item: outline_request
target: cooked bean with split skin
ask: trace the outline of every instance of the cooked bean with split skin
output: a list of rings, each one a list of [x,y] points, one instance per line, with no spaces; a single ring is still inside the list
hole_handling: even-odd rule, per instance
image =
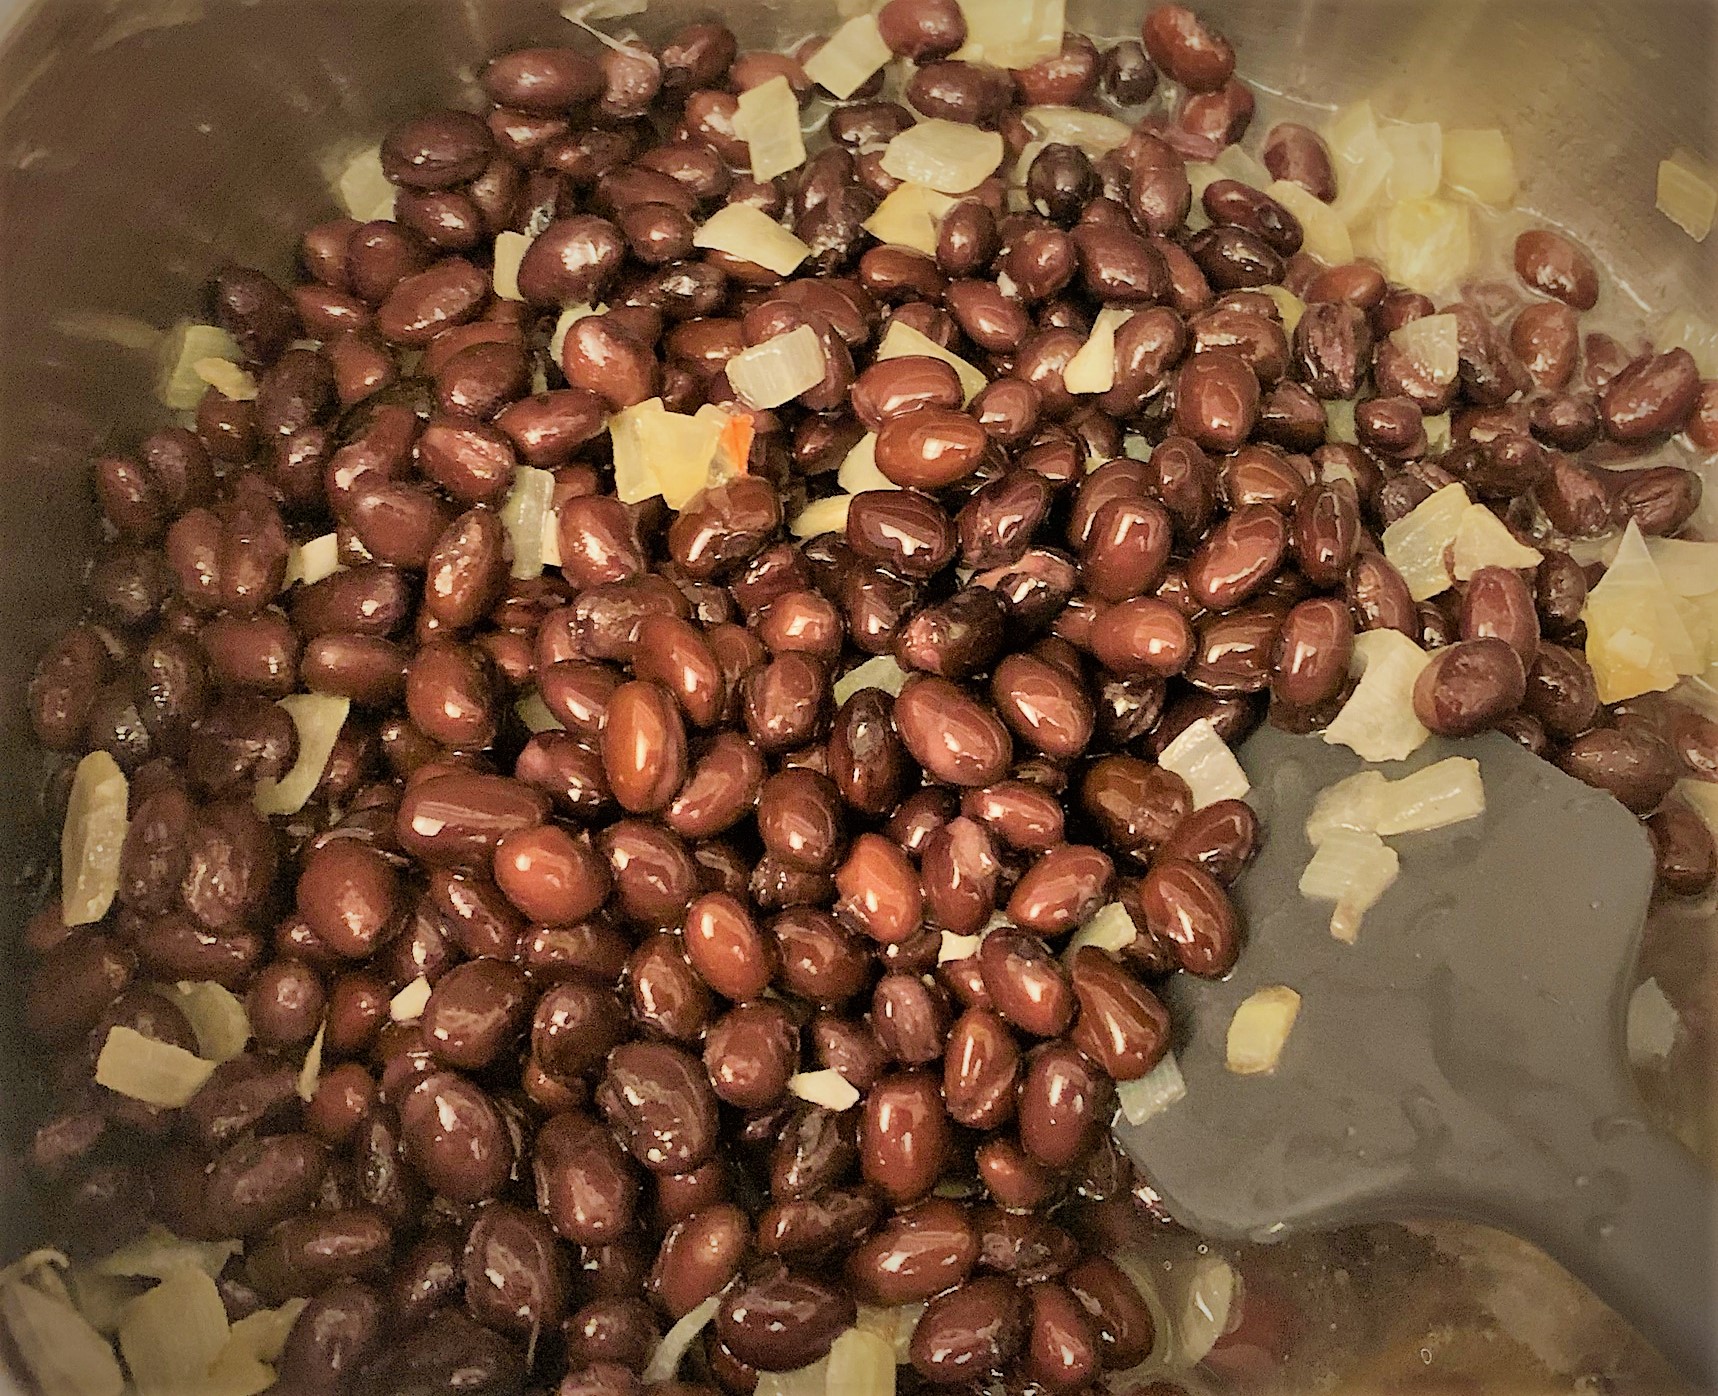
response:
[[[1156,758],[1199,718],[1233,746],[1261,719],[1316,732],[1350,692],[1357,636],[1390,627],[1430,649],[1412,711],[1442,737],[1502,731],[1642,817],[1665,899],[1704,896],[1718,874],[1712,834],[1676,782],[1718,779],[1718,728],[1669,694],[1606,706],[1587,656],[1591,544],[1622,527],[1686,541],[1703,505],[1686,449],[1718,445],[1718,394],[1687,349],[1595,333],[1605,270],[1567,234],[1521,230],[1494,280],[1440,303],[1360,260],[1324,267],[1292,200],[1198,172],[1240,138],[1273,177],[1334,203],[1343,164],[1308,126],[1260,123],[1227,39],[1183,5],[1149,5],[1135,38],[1101,44],[1076,34],[1014,71],[966,60],[968,17],[953,0],[888,0],[876,23],[904,83],[895,102],[881,72],[832,105],[802,167],[759,182],[734,127],[740,95],[782,78],[801,105],[833,99],[805,73],[817,47],[746,53],[721,22],[693,22],[662,41],[518,48],[479,69],[489,109],[410,115],[380,146],[398,221],[329,220],[304,234],[299,286],[231,266],[212,278],[210,308],[258,384],[254,402],[206,393],[194,417],[92,462],[105,532],[84,617],[44,651],[25,699],[34,734],[61,765],[106,750],[132,782],[113,910],[73,927],[51,900],[26,932],[25,1028],[63,1058],[24,1164],[82,1262],[155,1224],[244,1247],[219,1280],[231,1313],[305,1297],[280,1359],[281,1391],[559,1390],[561,1396],[717,1396],[822,1360],[864,1307],[924,1306],[900,1337],[902,1390],[1087,1392],[1158,1350],[1152,1306],[1111,1250],[1154,1245],[1157,1201],[1107,1134],[1117,1090],[1153,1072],[1173,1038],[1167,975],[1226,976],[1249,939],[1234,888],[1267,832],[1243,798],[1205,804]],[[91,1078],[112,1027],[197,1050],[176,983],[225,987],[247,1013],[250,1039],[179,1111],[122,1099]],[[882,147],[925,116],[1001,133],[1001,168],[953,201],[918,248],[881,245],[865,224],[897,184]],[[1483,565],[1423,603],[1385,553],[1384,528],[1455,480],[1541,555],[1534,568]],[[702,488],[671,506],[608,439],[611,413],[660,407],[721,441]],[[805,326],[819,345],[819,381],[767,410],[748,406],[735,356]],[[725,202],[778,217],[810,251],[787,273],[698,242]],[[351,704],[322,773],[293,771],[313,740],[275,700],[309,693]],[[1029,106],[1101,111],[1132,129],[1116,150],[1042,137]],[[1458,323],[1458,375],[1435,377],[1393,333],[1438,312]],[[1121,311],[1109,385],[1081,393],[1073,362],[1102,310]],[[669,1382],[642,1383],[663,1333],[708,1300],[715,1310]],[[1071,938],[1111,903],[1136,930],[1117,951]],[[291,773],[314,787],[292,813],[253,812]],[[553,494],[541,536],[520,533],[526,485]],[[339,567],[295,580],[325,534]],[[308,1102],[294,1089],[314,1040],[322,1062]],[[530,238],[507,284],[500,232]]]

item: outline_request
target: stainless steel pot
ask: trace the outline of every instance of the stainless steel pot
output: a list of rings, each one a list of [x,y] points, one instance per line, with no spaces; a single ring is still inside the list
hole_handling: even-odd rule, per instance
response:
[[[550,0],[0,0],[0,477],[7,493],[0,514],[0,880],[18,890],[0,915],[0,984],[15,995],[14,934],[31,906],[51,849],[39,814],[42,761],[32,748],[21,700],[36,655],[78,606],[78,584],[94,537],[86,463],[108,436],[128,437],[159,416],[149,392],[153,356],[106,339],[117,317],[161,327],[192,311],[205,273],[227,258],[286,272],[300,228],[333,212],[324,162],[425,102],[471,97],[474,65],[498,47],[570,33]],[[1501,125],[1511,135],[1525,182],[1523,203],[1599,246],[1629,289],[1655,310],[1686,304],[1718,320],[1718,238],[1697,246],[1653,210],[1656,164],[1678,144],[1718,160],[1718,3],[1702,0],[1205,0],[1200,6],[1237,44],[1244,74],[1262,87],[1328,106],[1371,95],[1383,112],[1459,126]],[[656,0],[629,24],[653,36],[695,13],[719,12],[748,45],[772,45],[828,26],[834,0],[706,5]],[[0,1014],[0,1107],[15,1138],[31,1097],[10,1040],[16,1003]],[[1136,32],[1143,4],[1070,0],[1070,25],[1102,36]],[[0,1172],[0,1236],[9,1247],[32,1231],[15,1178]]]

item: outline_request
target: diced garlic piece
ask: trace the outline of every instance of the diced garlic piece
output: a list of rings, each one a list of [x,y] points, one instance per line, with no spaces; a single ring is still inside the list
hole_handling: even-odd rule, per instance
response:
[[[861,225],[882,243],[909,248],[928,256],[935,256],[941,220],[956,202],[952,197],[918,184],[903,183],[886,195],[869,218]]]
[[[192,366],[193,373],[204,383],[213,388],[230,401],[254,401],[259,393],[256,378],[226,358],[208,357],[196,361]]]
[[[1718,210],[1718,185],[1710,168],[1690,152],[1680,148],[1658,166],[1656,208],[1697,242],[1703,242],[1710,233]]]
[[[1442,181],[1442,129],[1437,123],[1393,124],[1380,129],[1380,138],[1393,159],[1385,184],[1384,197],[1391,202],[1432,197],[1438,192]]]
[[[191,411],[197,408],[209,385],[197,366],[213,358],[236,363],[244,357],[239,345],[225,330],[213,325],[180,322],[161,340],[157,358],[158,372],[156,396],[163,406],[176,411]]]
[[[1041,105],[1027,108],[1020,114],[1025,126],[1042,143],[1058,143],[1076,146],[1089,156],[1094,158],[1125,145],[1132,133],[1130,126],[1112,117],[1070,106]]]
[[[1064,385],[1068,392],[1075,394],[1094,394],[1107,392],[1114,384],[1116,364],[1116,332],[1134,313],[1130,310],[1112,307],[1101,310],[1097,316],[1087,340],[1068,360],[1063,373]]]
[[[1228,1028],[1226,1043],[1226,1066],[1234,1074],[1258,1074],[1274,1072],[1299,1011],[1301,999],[1298,993],[1287,986],[1275,985],[1256,990],[1237,1007]]]
[[[1468,274],[1473,264],[1473,243],[1469,208],[1464,204],[1435,198],[1410,199],[1393,205],[1382,215],[1378,229],[1385,272],[1391,280],[1433,293],[1453,291]]]
[[[432,992],[432,987],[426,977],[419,975],[396,993],[389,1002],[389,1015],[393,1022],[408,1023],[420,1019]]]
[[[116,1093],[157,1107],[176,1108],[185,1105],[207,1081],[217,1065],[178,1046],[149,1038],[128,1027],[117,1026],[110,1029],[96,1062],[95,1082]]]
[[[1351,945],[1356,939],[1365,912],[1372,907],[1399,875],[1399,859],[1395,850],[1385,845],[1376,833],[1337,829],[1330,832],[1320,844],[1300,879],[1299,892],[1309,899],[1332,901],[1336,904],[1329,923],[1332,936]]]
[[[1501,131],[1494,129],[1474,130],[1444,130],[1443,137],[1442,179],[1446,188],[1492,207],[1505,207],[1513,203],[1519,186],[1512,149]]]
[[[876,433],[867,432],[845,456],[837,474],[837,483],[843,491],[852,494],[875,490],[901,488],[880,472],[875,461]]]
[[[784,405],[821,381],[827,368],[827,359],[815,328],[803,324],[790,331],[743,350],[727,360],[726,371],[729,382],[744,403],[757,410],[768,410]]]
[[[806,158],[798,100],[785,76],[779,75],[739,95],[733,122],[736,135],[749,146],[752,177],[761,183],[802,166]]]
[[[1391,782],[1379,771],[1367,768],[1328,787],[1319,793],[1306,823],[1305,830],[1309,842],[1317,849],[1334,830],[1375,833]]]
[[[1167,1052],[1146,1075],[1133,1080],[1115,1083],[1116,1100],[1122,1117],[1131,1125],[1141,1125],[1185,1097],[1187,1093],[1185,1079],[1173,1054]]]
[[[68,1303],[28,1284],[16,1281],[0,1286],[0,1316],[23,1369],[42,1396],[121,1396],[126,1381],[110,1344]]]
[[[496,297],[511,301],[524,301],[518,283],[518,271],[523,258],[534,239],[524,234],[512,231],[502,231],[495,238],[492,282]]]
[[[1449,757],[1386,785],[1374,827],[1376,833],[1383,836],[1435,830],[1478,817],[1485,809],[1485,796],[1479,762],[1467,757]]]
[[[967,26],[967,42],[952,56],[961,61],[986,63],[1005,68],[1023,68],[1060,53],[1065,26],[1065,0],[957,0]]]
[[[824,1386],[818,1396],[847,1396],[893,1396],[896,1389],[896,1364],[893,1344],[874,1333],[855,1327],[840,1334],[833,1343],[828,1354]]]
[[[967,405],[989,383],[986,375],[972,364],[949,351],[903,321],[891,318],[875,355],[875,362],[899,357],[924,355],[940,359],[954,369],[962,385],[964,398]]]
[[[1346,745],[1366,761],[1379,762],[1405,759],[1431,735],[1413,712],[1413,685],[1431,657],[1398,631],[1385,629],[1364,632],[1355,639],[1354,666],[1360,673],[1358,685],[1322,735],[1325,743]]]
[[[1344,265],[1354,260],[1354,249],[1351,234],[1342,216],[1333,206],[1325,204],[1300,185],[1289,181],[1276,181],[1266,187],[1265,192],[1297,218],[1303,228],[1303,250],[1328,266]]]
[[[552,472],[530,467],[519,467],[501,511],[501,519],[511,545],[512,557],[510,575],[518,580],[540,576],[544,568],[543,548],[544,524],[552,498],[555,481]]]
[[[277,703],[293,721],[298,737],[298,757],[292,769],[277,782],[266,779],[258,780],[253,797],[253,808],[262,815],[295,814],[306,804],[323,777],[329,759],[350,709],[350,699],[308,693],[290,695]]]
[[[326,1021],[319,1027],[306,1053],[295,1083],[296,1092],[302,1101],[309,1103],[315,1096],[320,1077],[323,1058],[326,1026]]]
[[[892,655],[884,654],[868,659],[839,677],[833,687],[833,699],[838,707],[856,692],[866,688],[880,689],[892,696],[898,695],[908,676]]]
[[[1453,575],[1457,581],[1468,581],[1483,567],[1497,567],[1514,570],[1536,567],[1543,559],[1538,551],[1519,542],[1501,519],[1483,504],[1473,504],[1462,514],[1450,552]]]
[[[306,541],[289,549],[284,586],[290,587],[296,584],[311,585],[341,569],[338,534],[331,532]]]
[[[892,137],[882,156],[881,167],[890,177],[951,196],[970,192],[997,171],[1004,154],[1003,136],[968,123],[928,118]]]
[[[1444,313],[1424,317],[1412,321],[1390,334],[1391,342],[1417,364],[1431,383],[1438,386],[1447,386],[1455,381],[1459,372],[1459,328],[1457,318],[1452,314]]]
[[[121,855],[128,827],[128,780],[112,756],[106,751],[93,751],[83,757],[76,767],[61,838],[61,918],[66,926],[81,926],[101,921],[112,905],[119,885]]]
[[[962,935],[944,929],[941,933],[937,962],[939,965],[969,958],[976,954],[983,939],[981,935]]]
[[[853,17],[841,26],[803,66],[806,76],[842,101],[847,100],[893,57],[892,52],[884,41],[874,15],[867,13]]]
[[[832,532],[844,532],[853,495],[838,494],[810,503],[791,521],[790,530],[795,537],[806,538]]]
[[[695,247],[717,250],[785,276],[796,270],[810,253],[810,247],[786,228],[756,207],[744,204],[729,204],[721,208],[695,232],[693,242]]]
[[[794,1074],[788,1082],[788,1091],[796,1097],[837,1112],[846,1111],[858,1103],[861,1093],[834,1069],[822,1069]]]
[[[189,981],[153,987],[176,1004],[191,1024],[198,1043],[197,1056],[219,1064],[241,1055],[252,1034],[244,1003],[228,989],[211,981]]]
[[[1470,503],[1465,489],[1457,482],[1437,491],[1386,529],[1382,538],[1385,556],[1401,575],[1415,601],[1424,601],[1447,590],[1453,581],[1450,552]]]
[[[358,152],[347,160],[337,179],[336,192],[339,200],[349,216],[361,223],[393,220],[397,190],[383,173],[379,146],[371,146]]]
[[[1189,787],[1196,810],[1225,799],[1241,799],[1251,788],[1244,770],[1208,718],[1200,718],[1192,723],[1165,747],[1158,760],[1160,766],[1181,777]]]
[[[664,411],[660,399],[652,399],[616,414],[609,422],[613,449],[616,496],[630,504],[661,495],[670,508],[680,509],[709,485],[723,426],[712,417],[698,417]]]
[[[712,1294],[676,1321],[664,1336],[642,1373],[642,1380],[647,1385],[674,1380],[679,1367],[680,1361],[701,1332],[713,1319],[720,1303],[720,1296]]]
[[[1118,901],[1103,905],[1075,931],[1062,953],[1063,962],[1071,966],[1074,955],[1081,949],[1090,946],[1114,953],[1119,952],[1138,938],[1138,929],[1125,905]]]

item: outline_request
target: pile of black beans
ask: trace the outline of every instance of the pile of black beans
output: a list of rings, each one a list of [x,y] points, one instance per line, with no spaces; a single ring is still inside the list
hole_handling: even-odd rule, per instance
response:
[[[738,91],[782,75],[805,102],[823,101],[794,53],[741,52],[722,24],[692,24],[661,45],[516,50],[482,70],[489,111],[433,110],[397,126],[381,148],[397,218],[311,227],[294,286],[233,265],[212,277],[211,307],[258,381],[252,402],[208,392],[194,418],[94,463],[105,533],[82,618],[42,660],[28,698],[37,736],[54,753],[110,752],[130,777],[131,818],[117,903],[100,924],[68,928],[51,901],[28,926],[27,1030],[44,1055],[42,1121],[26,1157],[60,1244],[90,1257],[157,1222],[186,1237],[244,1239],[219,1284],[232,1316],[307,1296],[280,1365],[280,1392],[711,1396],[818,1360],[865,1306],[921,1304],[903,1390],[1089,1392],[1151,1351],[1152,1317],[1108,1241],[1154,1201],[1107,1136],[1116,1083],[1145,1075],[1170,1043],[1161,976],[1226,973],[1244,937],[1228,892],[1262,832],[1241,801],[1201,808],[1155,755],[1199,718],[1233,744],[1261,720],[1313,731],[1343,702],[1355,632],[1391,626],[1435,651],[1417,706],[1438,733],[1500,728],[1646,819],[1667,894],[1699,893],[1714,880],[1713,839],[1672,782],[1718,778],[1718,725],[1662,697],[1602,708],[1582,648],[1587,569],[1561,548],[1635,520],[1648,535],[1675,534],[1699,501],[1695,474],[1641,460],[1677,433],[1718,449],[1718,394],[1684,350],[1635,352],[1579,324],[1599,293],[1592,259],[1556,232],[1519,238],[1519,285],[1458,301],[1460,378],[1440,387],[1388,335],[1440,307],[1366,263],[1318,265],[1285,207],[1232,179],[1204,190],[1209,226],[1191,233],[1188,168],[1246,135],[1255,107],[1227,42],[1178,5],[1152,9],[1137,43],[1066,37],[1059,55],[1014,72],[954,60],[965,26],[954,0],[889,0],[881,33],[911,69],[900,103],[869,87],[834,106],[802,169],[760,183],[733,128]],[[1030,164],[1023,212],[991,178],[943,218],[935,257],[876,243],[861,226],[892,186],[880,148],[921,114],[1000,130],[1010,168],[1030,137],[1021,110],[1048,102],[1123,114],[1135,134],[1101,158],[1051,143]],[[674,511],[613,496],[607,416],[654,396],[675,412],[723,403],[754,427],[746,472]],[[194,1050],[192,1025],[152,984],[212,980],[245,999],[255,1039],[181,1110],[150,1108],[94,1085],[93,1058],[115,1025]],[[1382,528],[1455,480],[1546,555],[1534,572],[1494,570],[1418,606],[1378,545]],[[296,727],[276,700],[304,689],[351,699],[351,715],[303,812],[264,819],[250,797],[296,761]],[[771,412],[737,404],[723,367],[736,352],[807,325],[827,358],[823,381]],[[554,472],[562,566],[516,582],[500,508],[521,465]],[[791,278],[692,243],[698,222],[730,201],[779,217],[812,251]],[[842,532],[796,541],[786,529],[867,430],[895,490],[859,494]],[[1112,389],[1076,398],[1061,376],[1102,306],[1129,306]],[[1315,132],[1282,124],[1259,147],[1272,174],[1333,197],[1331,158]],[[981,368],[990,382],[970,403],[947,363],[872,354],[896,319]],[[721,1306],[670,1382],[641,1383],[662,1332],[713,1294]],[[1077,926],[1119,900],[1138,930],[1125,950],[1061,952]],[[288,549],[336,530],[343,570],[287,589]],[[533,234],[513,300],[494,295],[491,249],[505,229]],[[843,1112],[795,1097],[790,1076],[833,1069],[861,1096]],[[834,679],[884,653],[911,677],[833,702]],[[390,998],[420,976],[434,986],[420,1020],[392,1022]],[[1327,441],[1326,401],[1357,398],[1354,444]],[[563,305],[606,305],[576,324],[557,363],[547,345]],[[975,955],[938,964],[944,932],[974,936],[1002,915]],[[528,732],[514,706],[534,689],[562,728]],[[308,1104],[293,1087],[319,1027],[323,1074]],[[1291,333],[1265,285],[1288,286],[1307,306]],[[1424,418],[1450,412],[1452,443],[1429,455]]]

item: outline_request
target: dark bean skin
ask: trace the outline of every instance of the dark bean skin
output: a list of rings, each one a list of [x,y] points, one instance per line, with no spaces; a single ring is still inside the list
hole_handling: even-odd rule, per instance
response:
[[[1568,238],[1549,230],[1535,229],[1519,234],[1515,243],[1513,257],[1517,274],[1529,288],[1563,302],[1579,311],[1591,310],[1597,301],[1599,290],[1597,272],[1590,258]]]
[[[1666,804],[1644,822],[1654,848],[1657,884],[1663,890],[1676,896],[1698,896],[1704,894],[1718,875],[1718,856],[1711,831],[1700,816],[1684,804],[1672,802]]]
[[[952,1149],[951,1127],[935,1077],[924,1072],[910,1072],[884,1077],[866,1095],[859,1145],[863,1178],[881,1191],[898,1207],[925,1197],[938,1180]]]
[[[1153,1315],[1130,1278],[1107,1256],[1093,1254],[1068,1271],[1063,1281],[1092,1319],[1098,1333],[1102,1365],[1109,1370],[1128,1370],[1149,1356],[1156,1340]]]
[[[1405,582],[1393,566],[1380,554],[1368,553],[1358,557],[1350,569],[1345,586],[1346,597],[1360,630],[1395,629],[1415,639],[1418,635],[1418,623],[1414,604]]]
[[[782,1268],[732,1290],[716,1313],[715,1328],[723,1343],[738,1360],[761,1371],[790,1371],[810,1364],[822,1357],[838,1335],[856,1319],[856,1302],[850,1294]]]
[[[1140,903],[1151,935],[1170,946],[1178,964],[1190,973],[1208,977],[1220,977],[1232,968],[1239,951],[1239,926],[1237,912],[1218,882],[1194,864],[1158,859],[1140,886]]]
[[[1678,466],[1661,466],[1626,472],[1610,477],[1615,484],[1614,502],[1621,515],[1633,520],[1644,535],[1668,537],[1678,533],[1698,508],[1702,493],[1702,479],[1697,473]]]
[[[303,1134],[283,1134],[237,1142],[217,1159],[204,1182],[203,1201],[211,1227],[227,1235],[256,1235],[308,1207],[317,1195],[328,1161],[326,1148],[315,1140]]]
[[[964,43],[967,31],[964,18],[954,0],[891,0],[878,13],[878,25],[884,41],[895,55],[919,63],[933,61],[951,54]]]
[[[1681,429],[1689,418],[1700,391],[1699,370],[1687,349],[1679,348],[1635,361],[1612,379],[1600,397],[1600,416],[1607,436],[1618,442],[1630,443],[1656,440]]]
[[[1290,527],[1282,515],[1267,505],[1252,505],[1236,510],[1217,526],[1195,552],[1186,572],[1189,588],[1200,604],[1215,610],[1229,610],[1251,597],[1275,574],[1290,544]]]
[[[341,1280],[374,1278],[387,1271],[393,1239],[391,1229],[382,1215],[369,1207],[312,1212],[283,1222],[246,1251],[246,1274],[258,1290],[273,1300],[310,1296]]]
[[[1608,792],[1636,814],[1648,815],[1662,802],[1676,779],[1677,765],[1671,747],[1655,734],[1641,728],[1597,728],[1574,738],[1557,761],[1565,772],[1596,788]]]
[[[552,1117],[537,1133],[532,1163],[538,1208],[561,1237],[579,1244],[600,1245],[625,1236],[632,1225],[638,1192],[636,1172],[614,1141],[590,1116],[574,1110]]]
[[[1415,683],[1414,700],[1416,715],[1435,733],[1446,736],[1470,736],[1490,726],[1496,719],[1518,707],[1525,695],[1526,679],[1520,656],[1502,638],[1465,639],[1436,652]]]
[[[1311,709],[1336,697],[1346,682],[1353,647],[1354,625],[1349,606],[1336,598],[1317,598],[1299,603],[1288,612],[1278,633],[1272,660],[1271,692],[1282,702],[1296,708]]]
[[[1260,390],[1257,376],[1240,356],[1225,350],[1202,353],[1187,361],[1178,372],[1176,383],[1175,430],[1208,450],[1233,451],[1243,443],[1257,422],[1260,405]]]
[[[1073,1046],[1059,1042],[1038,1048],[1028,1056],[1018,1104],[1020,1142],[1028,1155],[1049,1168],[1068,1167],[1086,1151],[1107,1115],[1110,1086],[1104,1075]]]
[[[1600,708],[1595,678],[1583,654],[1560,645],[1542,643],[1528,673],[1524,703],[1527,712],[1542,723],[1547,733],[1555,737],[1572,738],[1590,729],[1598,719]]]
[[[632,1042],[618,1047],[610,1057],[605,1077],[597,1092],[597,1102],[613,1127],[625,1135],[634,1158],[654,1172],[683,1173],[706,1161],[715,1145],[716,1101],[701,1065],[682,1050],[662,1043]]]
[[[401,1135],[406,1158],[434,1190],[458,1201],[477,1201],[496,1194],[513,1166],[513,1146],[493,1101],[481,1089],[453,1073],[440,1072],[422,1077],[406,1096],[401,1107]]]
[[[1192,810],[1192,799],[1185,782],[1173,773],[1132,756],[1117,754],[1101,758],[1087,770],[1080,789],[1080,806],[1099,826],[1107,840],[1131,851],[1144,851],[1162,842]]]
[[[746,1109],[761,1109],[781,1102],[798,1059],[798,1032],[781,1005],[765,1001],[735,1006],[711,1025],[705,1041],[704,1062],[715,1094],[725,1102]]]
[[[650,1277],[650,1291],[671,1318],[678,1318],[727,1284],[736,1272],[750,1242],[750,1227],[743,1211],[722,1202],[699,1211],[669,1229]]]
[[[1080,683],[1068,674],[1031,655],[1021,654],[1006,656],[996,668],[991,683],[991,695],[997,711],[1017,736],[1037,749],[1060,759],[1079,754],[1091,739],[1094,721],[1092,703]]]
[[[984,937],[977,954],[982,981],[996,1011],[1014,1027],[1035,1037],[1058,1037],[1071,1022],[1075,1004],[1068,980],[1056,958],[1040,938],[1005,926]]]
[[[976,1129],[993,1129],[1007,1123],[1014,1113],[1015,1087],[1019,1076],[1020,1049],[1002,1016],[986,1007],[971,1007],[954,1022],[943,1057],[943,1096],[949,1116],[958,1124]]]
[[[1135,597],[1101,611],[1092,626],[1089,641],[1094,657],[1109,670],[1124,677],[1141,676],[1165,677],[1181,672],[1193,658],[1194,638],[1192,630],[1182,612],[1155,597]]]
[[[1106,900],[1114,880],[1113,862],[1101,850],[1086,845],[1064,844],[1045,853],[1020,877],[1009,899],[1006,913],[1016,924],[1045,936],[1059,935],[1082,923]]]
[[[936,778],[952,785],[977,786],[989,785],[1004,776],[1013,751],[1009,733],[995,713],[949,681],[927,676],[910,679],[895,700],[894,722],[907,751]]]

